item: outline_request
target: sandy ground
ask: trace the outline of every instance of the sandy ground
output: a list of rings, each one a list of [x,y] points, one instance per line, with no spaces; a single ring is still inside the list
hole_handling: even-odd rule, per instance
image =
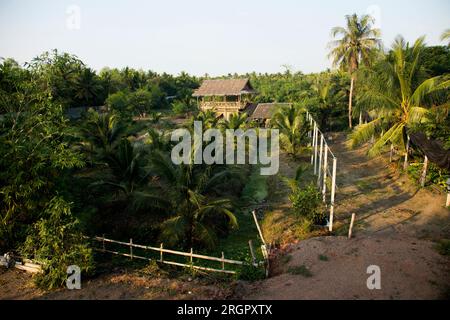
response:
[[[433,249],[431,242],[410,238],[386,237],[377,235],[349,240],[345,237],[324,237],[309,239],[289,248],[286,254],[288,258],[286,263],[280,267],[280,274],[264,281],[243,286],[241,297],[245,299],[396,299],[432,299],[449,298],[445,281],[449,280],[449,271],[448,259],[441,256]],[[369,276],[366,269],[373,264],[380,267],[381,290],[369,290],[366,283]],[[297,275],[289,273],[290,268],[304,265],[312,274],[309,278],[301,274]]]
[[[137,273],[120,272],[101,276],[85,282],[82,290],[72,291],[64,289],[48,292],[41,291],[33,287],[30,275],[16,270],[0,270],[0,299],[230,299],[431,299],[450,298],[450,258],[437,253],[434,240],[450,238],[450,210],[443,207],[445,196],[431,189],[418,189],[407,177],[396,174],[384,158],[367,159],[364,148],[348,151],[343,134],[332,135],[331,146],[338,159],[337,198],[335,231],[337,235],[346,235],[350,214],[355,213],[357,218],[353,233],[355,237],[350,240],[343,236],[319,237],[288,245],[279,250],[273,261],[272,278],[258,282],[212,283],[196,280],[149,276]],[[368,290],[366,283],[368,276],[367,267],[371,265],[378,265],[381,271],[381,290]],[[302,266],[311,274],[293,274],[292,269]],[[286,173],[295,171],[295,164],[284,163]],[[279,209],[281,213],[288,209],[282,202]],[[279,198],[286,198],[284,194]]]
[[[138,272],[116,272],[112,274],[103,275],[90,280],[82,280],[82,286],[81,290],[69,290],[65,288],[51,291],[43,291],[36,288],[33,284],[31,275],[21,271],[15,270],[7,270],[3,268],[0,271],[0,300],[27,300],[31,299],[44,300],[108,300],[112,299],[129,300],[139,300],[143,299],[160,300],[194,300],[225,299],[230,298],[233,294],[234,284],[216,283],[187,277],[176,279],[172,279],[168,277],[141,274]]]

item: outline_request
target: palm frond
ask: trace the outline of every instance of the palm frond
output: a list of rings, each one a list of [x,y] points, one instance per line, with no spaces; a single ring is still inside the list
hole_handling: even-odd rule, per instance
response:
[[[376,132],[377,127],[381,124],[381,119],[379,118],[365,124],[358,125],[349,136],[349,139],[347,143],[351,148],[355,148],[360,145],[368,141]]]

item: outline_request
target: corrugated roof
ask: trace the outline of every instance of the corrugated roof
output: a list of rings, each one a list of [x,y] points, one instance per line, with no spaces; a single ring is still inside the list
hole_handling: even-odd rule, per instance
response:
[[[201,86],[195,91],[193,95],[194,97],[207,96],[226,96],[224,95],[235,96],[247,93],[253,93],[255,92],[250,84],[249,79],[217,79],[215,80],[204,80]]]
[[[250,119],[270,119],[275,113],[279,108],[289,106],[292,104],[288,103],[261,103],[256,106],[256,107],[253,113],[251,114]]]

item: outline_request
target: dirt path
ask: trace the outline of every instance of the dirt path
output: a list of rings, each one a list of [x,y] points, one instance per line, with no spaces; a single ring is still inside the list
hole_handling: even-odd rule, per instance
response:
[[[354,231],[361,236],[381,233],[387,235],[406,235],[422,239],[437,240],[450,237],[450,221],[449,217],[450,211],[444,207],[445,201],[445,195],[431,190],[419,188],[406,176],[397,174],[387,160],[381,157],[370,159],[365,155],[366,147],[349,151],[345,144],[345,138],[343,134],[333,135],[331,147],[338,158],[337,183],[338,187],[337,194],[336,221],[346,223],[351,213],[355,213],[357,218]]]
[[[450,238],[450,211],[443,207],[445,196],[426,189],[418,190],[407,177],[394,174],[387,161],[380,157],[370,160],[365,154],[366,147],[348,151],[345,142],[345,136],[341,134],[331,135],[331,147],[338,159],[336,225],[337,233],[346,234],[350,214],[354,212],[358,218],[353,233],[355,237],[349,241],[346,237],[319,237],[303,241],[287,248],[287,254],[277,259],[278,275],[267,280],[243,286],[240,297],[244,299],[435,299],[449,296],[450,278],[450,261],[448,257],[438,254],[432,240]],[[381,271],[381,290],[368,290],[366,283],[368,276],[367,267],[371,265],[378,265]]]

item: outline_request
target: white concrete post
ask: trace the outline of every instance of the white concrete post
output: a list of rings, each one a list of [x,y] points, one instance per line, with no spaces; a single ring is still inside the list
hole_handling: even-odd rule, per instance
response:
[[[329,230],[331,233],[333,226],[334,206],[335,197],[336,179],[336,175],[337,159],[333,157],[332,181],[331,191],[330,210]]]
[[[315,123],[315,136],[314,153],[314,174],[317,174],[317,164],[318,146],[318,137],[319,131],[317,125],[317,123]]]
[[[425,185],[427,172],[428,164],[428,158],[425,154],[425,157],[424,162],[423,169],[420,181],[422,187],[426,186]]]
[[[406,149],[404,162],[403,169],[406,170],[408,166],[408,157],[409,145],[410,139],[408,134],[407,139]]]
[[[355,213],[352,213],[350,225],[349,227],[348,238],[349,240],[352,236],[352,231],[355,219]]]
[[[314,124],[312,133],[311,148],[312,146],[311,161],[311,165],[313,164],[314,158],[314,152],[315,136],[315,124]]]
[[[328,164],[328,146],[325,142],[324,152],[324,156],[323,175],[323,186],[322,190],[323,198],[323,202],[326,203],[326,183]]]
[[[324,137],[322,133],[320,135],[320,151],[319,155],[318,172],[318,177],[317,184],[320,191],[321,184],[322,170],[323,148],[324,144]]]

